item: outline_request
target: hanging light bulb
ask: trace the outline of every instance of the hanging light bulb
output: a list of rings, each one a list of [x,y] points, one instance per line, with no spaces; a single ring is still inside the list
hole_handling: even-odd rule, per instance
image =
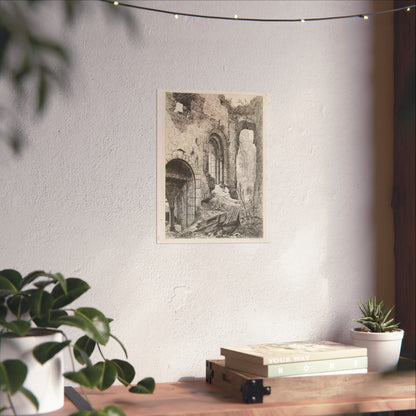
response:
[[[119,2],[118,1],[114,1],[113,4],[117,6],[118,4],[119,6]]]

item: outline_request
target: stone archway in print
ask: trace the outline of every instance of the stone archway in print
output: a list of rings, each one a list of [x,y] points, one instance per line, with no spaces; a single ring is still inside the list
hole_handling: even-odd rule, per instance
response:
[[[195,221],[196,205],[196,195],[195,176],[193,171],[189,164],[185,161],[177,158],[169,161],[166,165],[166,197],[169,207],[169,212],[167,218],[169,230],[173,232],[183,230],[191,225]]]

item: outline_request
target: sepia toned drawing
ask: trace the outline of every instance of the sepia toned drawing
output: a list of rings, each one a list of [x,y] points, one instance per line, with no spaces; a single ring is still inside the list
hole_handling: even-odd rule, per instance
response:
[[[264,130],[263,126],[265,98],[265,94],[170,91],[158,90],[158,242],[251,242],[264,241],[264,216],[263,171],[264,165],[263,142]]]

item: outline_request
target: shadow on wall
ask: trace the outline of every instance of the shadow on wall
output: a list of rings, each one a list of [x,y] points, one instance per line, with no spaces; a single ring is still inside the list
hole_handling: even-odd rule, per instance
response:
[[[391,201],[393,190],[393,145],[394,141],[393,122],[394,89],[393,80],[393,47],[394,39],[393,22],[394,16],[392,15],[378,16],[374,24],[373,45],[373,69],[372,76],[373,98],[373,134],[372,139],[374,168],[373,179],[373,193],[372,224],[374,232],[374,270],[375,294],[388,305],[394,305],[395,299],[394,258],[394,240],[393,211],[391,207]],[[381,7],[376,5],[376,11]]]
[[[351,343],[349,329],[354,325],[351,321],[359,312],[358,305],[360,295],[363,299],[374,294],[388,305],[393,305],[395,300],[394,261],[394,245],[393,212],[390,206],[393,188],[393,38],[393,14],[382,14],[368,20],[369,27],[360,31],[360,35],[365,35],[362,40],[362,46],[354,61],[346,70],[355,70],[359,75],[357,82],[343,98],[348,98],[347,104],[350,115],[359,117],[339,141],[334,140],[331,144],[326,165],[331,167],[330,189],[334,194],[334,201],[339,211],[329,213],[328,235],[329,249],[329,261],[337,261],[337,267],[345,267],[340,271],[341,287],[338,280],[330,281],[329,297],[340,300],[345,308],[339,310],[330,327],[329,338],[342,342]],[[386,2],[372,2],[374,12],[387,9]],[[342,116],[343,102],[331,113]],[[339,167],[334,167],[334,156],[338,157]],[[360,104],[361,113],[357,112],[353,106]],[[344,118],[340,125],[347,126],[348,120]],[[336,182],[340,177],[344,182],[340,184]],[[339,223],[347,220],[347,225]],[[363,87],[361,96],[360,83]]]
[[[415,265],[416,261],[415,238],[415,162],[416,158],[415,151],[415,117],[416,85],[415,68],[416,44],[414,35],[416,22],[415,12],[409,13],[396,13],[394,23],[394,79],[395,83],[394,94],[394,188],[392,203],[394,214],[394,230],[395,272],[396,276],[395,289],[396,317],[405,333],[402,348],[402,355],[415,360],[416,352],[416,327],[415,320],[416,310]],[[406,0],[395,0],[395,7],[410,6],[414,1]]]

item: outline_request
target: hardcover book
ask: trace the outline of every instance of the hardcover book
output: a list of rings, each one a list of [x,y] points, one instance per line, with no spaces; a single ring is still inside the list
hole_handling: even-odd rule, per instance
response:
[[[261,365],[230,357],[225,358],[225,366],[232,369],[249,373],[264,377],[280,377],[306,375],[310,374],[317,375],[321,375],[325,373],[334,373],[338,372],[349,373],[355,373],[351,370],[363,370],[367,371],[367,356],[340,358],[329,360],[318,360],[298,362],[293,362],[281,364]]]
[[[362,368],[364,369],[357,369],[341,371],[328,372],[320,373],[314,373],[300,374],[288,376],[285,377],[289,378],[303,377],[314,376],[332,376],[341,375],[362,374],[367,374],[368,372],[367,368]]]
[[[226,358],[233,358],[260,365],[265,365],[291,363],[319,360],[330,360],[339,358],[358,357],[367,356],[367,349],[365,348],[328,341],[308,342],[302,341],[300,342],[276,343],[225,347],[221,348],[221,354]]]

